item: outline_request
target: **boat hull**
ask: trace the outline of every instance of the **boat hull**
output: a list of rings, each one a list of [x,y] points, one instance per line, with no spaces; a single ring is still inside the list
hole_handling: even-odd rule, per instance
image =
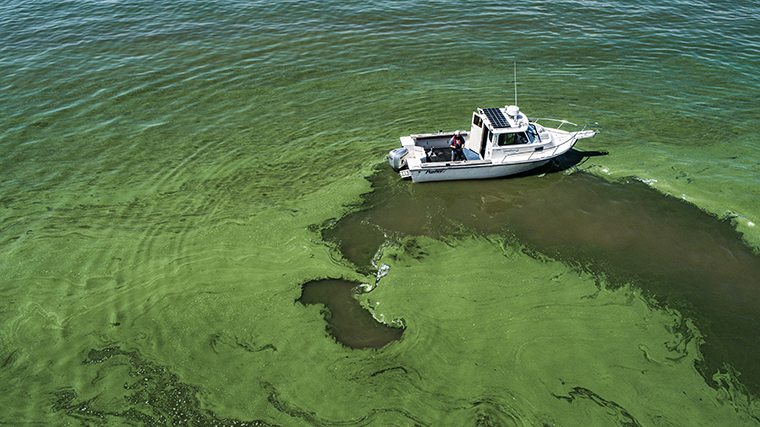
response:
[[[564,120],[544,119],[528,119],[515,105],[506,107],[479,109],[474,113],[469,132],[460,131],[417,134],[400,137],[401,147],[391,151],[388,156],[389,165],[403,178],[419,182],[463,180],[498,178],[522,173],[540,167],[570,150],[579,139],[592,137],[599,133],[598,124],[577,125]],[[456,138],[463,142],[462,156],[457,156],[452,143]],[[552,121],[560,123],[556,128],[545,127],[537,121]],[[577,130],[560,129],[563,125],[574,126]]]
[[[551,159],[542,159],[542,160],[524,163],[494,164],[458,165],[454,164],[448,165],[426,165],[425,167],[409,169],[409,173],[413,182],[420,182],[443,181],[497,178],[523,173],[547,164]]]

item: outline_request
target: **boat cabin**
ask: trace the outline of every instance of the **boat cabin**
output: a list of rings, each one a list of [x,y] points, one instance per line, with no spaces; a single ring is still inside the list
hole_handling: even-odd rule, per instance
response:
[[[473,113],[471,129],[466,145],[467,148],[477,153],[484,159],[491,159],[495,161],[500,161],[507,155],[525,151],[539,151],[543,149],[543,144],[551,142],[551,137],[542,127],[530,122],[528,118],[521,112],[517,106],[508,106],[503,108],[479,108]],[[541,147],[527,145],[541,143]]]

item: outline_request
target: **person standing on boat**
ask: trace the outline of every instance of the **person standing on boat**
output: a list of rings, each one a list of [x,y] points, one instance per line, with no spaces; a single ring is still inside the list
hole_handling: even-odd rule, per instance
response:
[[[466,160],[463,150],[465,141],[461,135],[461,131],[456,131],[454,136],[449,140],[449,145],[452,150],[452,156],[451,161]]]

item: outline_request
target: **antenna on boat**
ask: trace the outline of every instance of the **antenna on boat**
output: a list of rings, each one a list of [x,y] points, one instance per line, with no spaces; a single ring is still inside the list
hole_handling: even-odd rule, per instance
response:
[[[515,95],[515,104],[513,105],[518,105],[517,102],[517,89],[516,70],[516,61],[513,63],[514,67],[514,77]]]

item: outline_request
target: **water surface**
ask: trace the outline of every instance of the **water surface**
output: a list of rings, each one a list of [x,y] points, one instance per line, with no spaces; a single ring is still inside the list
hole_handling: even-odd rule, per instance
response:
[[[302,295],[297,301],[304,305],[320,305],[324,307],[323,313],[328,325],[327,331],[339,342],[353,349],[360,349],[371,348],[378,349],[392,342],[402,339],[404,329],[389,326],[388,324],[377,322],[368,310],[360,305],[356,296],[364,292],[360,284],[337,279],[326,279],[309,282],[303,285]]]
[[[753,356],[760,353],[760,339],[754,332],[760,329],[760,259],[726,219],[721,220],[682,200],[664,196],[638,181],[614,183],[583,173],[568,175],[544,175],[541,170],[517,179],[483,180],[474,185],[470,182],[438,183],[419,185],[399,181],[391,172],[383,171],[373,178],[375,190],[367,196],[364,208],[343,218],[323,232],[326,239],[335,242],[344,257],[357,266],[377,266],[377,257],[388,243],[399,245],[407,252],[416,253],[409,236],[442,238],[475,232],[484,236],[500,236],[524,247],[523,252],[530,256],[560,260],[577,269],[580,274],[592,274],[602,287],[618,288],[629,285],[640,288],[654,306],[677,310],[696,323],[705,340],[700,348],[705,358],[697,367],[708,382],[727,364],[742,373],[742,381],[756,393],[760,390],[760,376]]]
[[[0,422],[8,424],[167,424],[286,425],[758,425],[756,386],[757,335],[754,248],[760,246],[757,169],[760,163],[758,6],[753,2],[529,2],[516,5],[493,1],[471,3],[402,0],[373,4],[352,1],[148,2],[14,0],[0,5],[0,376]],[[513,64],[517,64],[519,107],[528,115],[602,124],[603,133],[576,146],[581,152],[610,154],[587,157],[558,172],[498,181],[417,187],[397,179],[385,168],[387,186],[371,188],[377,168],[402,135],[467,127],[474,108],[502,106],[514,101]],[[403,338],[378,349],[352,350],[329,337],[320,307],[297,304],[302,284],[329,277],[373,287],[358,299],[377,321],[406,326]],[[365,261],[347,262],[321,232],[352,220],[372,190],[380,197],[369,209],[385,209],[363,244],[350,249]]]

